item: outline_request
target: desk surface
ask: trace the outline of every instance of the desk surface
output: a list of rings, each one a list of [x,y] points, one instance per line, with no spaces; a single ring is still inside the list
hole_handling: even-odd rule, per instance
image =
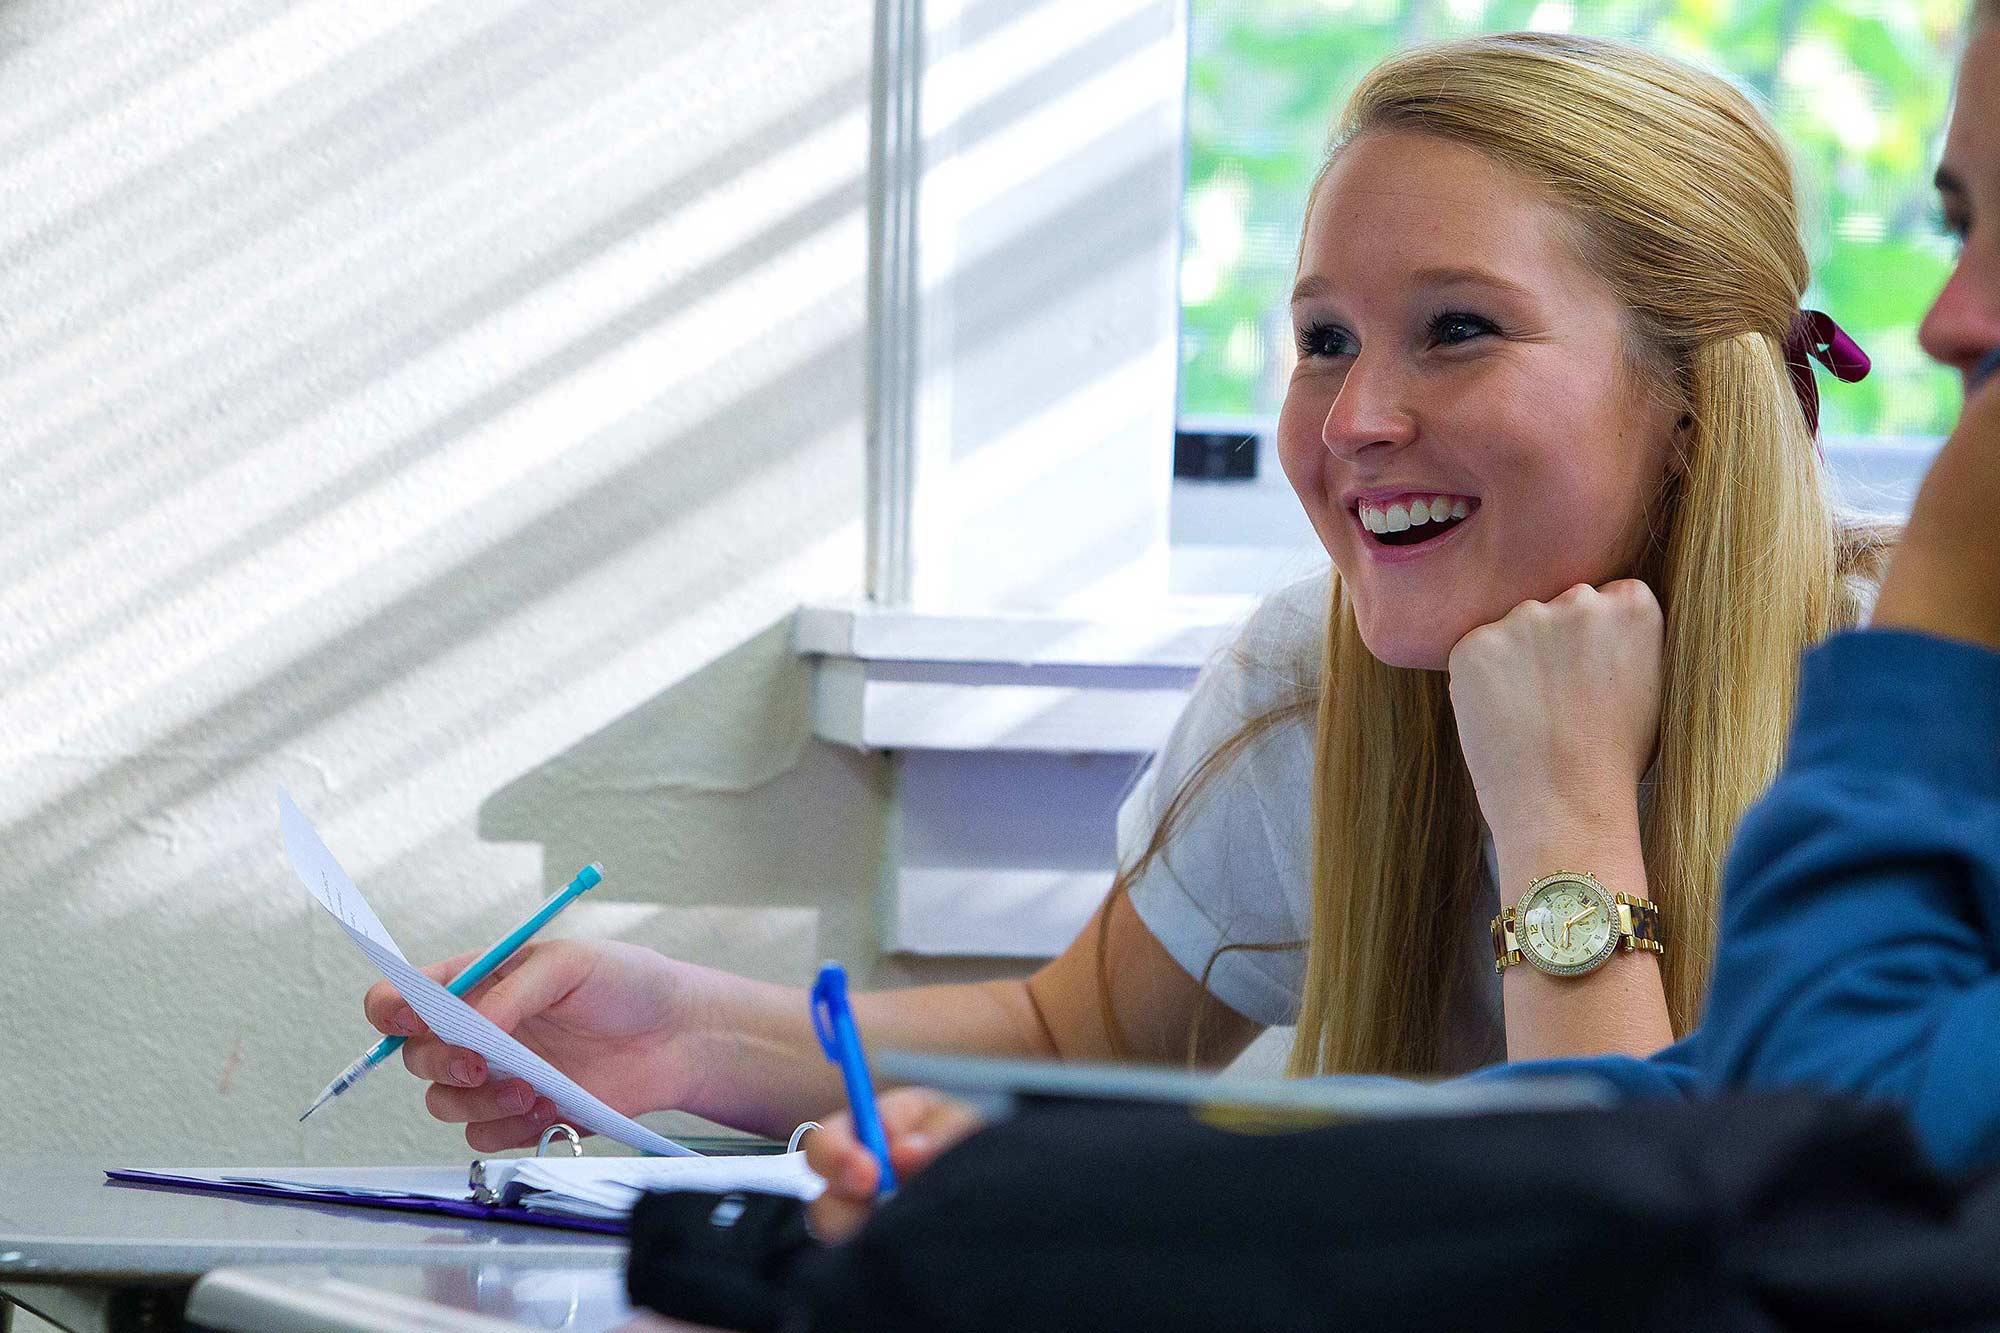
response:
[[[0,1283],[189,1281],[220,1266],[246,1264],[504,1262],[510,1264],[621,1267],[627,1250],[624,1238],[517,1224],[454,1219],[378,1209],[291,1202],[110,1183],[96,1166],[0,1163]]]
[[[236,1333],[282,1333],[294,1329],[321,1333],[400,1333],[419,1328],[433,1333],[497,1333],[501,1330],[535,1329],[548,1333],[629,1333],[689,1326],[665,1324],[633,1309],[626,1300],[622,1272],[598,1268],[519,1265],[500,1259],[473,1265],[296,1265],[226,1268],[208,1274],[194,1286],[186,1312],[191,1324]]]

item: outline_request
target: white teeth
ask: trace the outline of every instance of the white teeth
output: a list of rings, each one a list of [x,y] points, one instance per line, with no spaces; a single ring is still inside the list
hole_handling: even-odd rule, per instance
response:
[[[1384,509],[1366,501],[1358,503],[1356,510],[1359,520],[1368,531],[1375,534],[1399,532],[1427,523],[1441,523],[1451,519],[1463,519],[1470,514],[1470,502],[1466,498],[1441,496],[1421,497],[1395,503]]]

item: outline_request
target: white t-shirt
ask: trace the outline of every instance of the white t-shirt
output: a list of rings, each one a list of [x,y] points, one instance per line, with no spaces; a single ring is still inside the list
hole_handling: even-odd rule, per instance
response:
[[[1231,1008],[1265,1025],[1290,1024],[1299,1012],[1310,918],[1313,721],[1310,715],[1279,723],[1218,771],[1186,809],[1162,852],[1131,887],[1132,903],[1148,928],[1182,967]],[[1207,665],[1171,734],[1119,809],[1117,842],[1121,866],[1137,861],[1168,803],[1200,761],[1252,719],[1283,705],[1318,683],[1330,576],[1324,571],[1272,594],[1256,611],[1235,643]],[[1460,1072],[1505,1059],[1499,977],[1492,964],[1489,921],[1499,908],[1490,838],[1485,847],[1485,889],[1479,909],[1463,924],[1459,956],[1449,961],[1464,971],[1450,1028],[1445,1072]],[[1296,949],[1215,951],[1225,944],[1288,943]]]
[[[1180,965],[1227,1005],[1266,1026],[1293,1023],[1299,1010],[1310,921],[1310,809],[1313,774],[1313,722],[1309,715],[1275,726],[1219,771],[1185,810],[1168,844],[1130,891],[1137,914]],[[1234,645],[1206,666],[1179,721],[1118,811],[1117,843],[1120,866],[1133,864],[1147,846],[1166,806],[1197,764],[1247,722],[1295,698],[1319,679],[1331,569],[1282,588],[1258,607]],[[1493,967],[1489,921],[1500,910],[1495,853],[1482,819],[1484,882],[1478,908],[1463,925],[1459,955],[1451,962],[1464,969],[1448,1031],[1445,1073],[1461,1072],[1505,1060],[1501,978]],[[1864,574],[1846,579],[1865,625],[1880,587]],[[1216,951],[1225,944],[1297,942],[1294,949]],[[1636,792],[1642,812],[1651,800],[1651,772]]]

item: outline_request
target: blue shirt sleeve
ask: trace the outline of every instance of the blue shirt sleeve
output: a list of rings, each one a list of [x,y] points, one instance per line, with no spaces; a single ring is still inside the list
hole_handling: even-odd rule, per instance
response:
[[[1547,1076],[1592,1077],[1604,1083],[1615,1096],[1625,1100],[1689,1098],[1702,1091],[1702,1067],[1698,1051],[1702,1034],[1698,1031],[1647,1058],[1612,1055],[1519,1061],[1488,1066],[1463,1077],[1472,1080],[1507,1080]]]
[[[1887,1100],[1905,1107],[1928,1150],[1947,1168],[2000,1161],[2000,655],[1974,645],[1902,631],[1871,629],[1838,634],[1805,655],[1788,761],[1768,794],[1745,815],[1726,865],[1721,944],[1703,1031],[1694,1054],[1701,1087],[1803,1085]]]

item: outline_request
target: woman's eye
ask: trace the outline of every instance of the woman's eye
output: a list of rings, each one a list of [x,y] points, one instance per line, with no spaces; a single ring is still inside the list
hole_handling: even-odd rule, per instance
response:
[[[1961,243],[1965,241],[1969,228],[1969,220],[1962,211],[1950,209],[1941,209],[1934,215],[1938,229],[1948,236]]]
[[[1334,325],[1313,323],[1300,326],[1296,332],[1297,349],[1301,358],[1324,357],[1336,357],[1351,354],[1353,350],[1351,339],[1346,331]]]
[[[1455,345],[1486,334],[1497,332],[1496,326],[1480,316],[1456,312],[1449,312],[1434,317],[1429,324],[1429,334],[1434,343],[1440,345]]]

